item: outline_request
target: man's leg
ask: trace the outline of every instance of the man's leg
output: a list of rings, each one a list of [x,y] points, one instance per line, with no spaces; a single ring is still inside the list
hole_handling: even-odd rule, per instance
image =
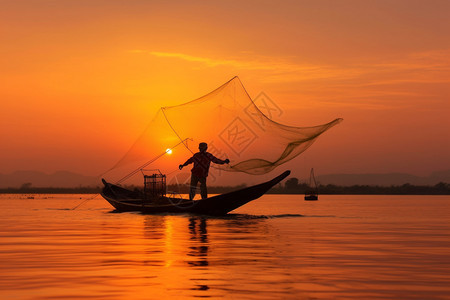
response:
[[[191,177],[190,187],[189,198],[191,200],[193,200],[195,196],[196,192],[197,184],[199,180],[199,178],[192,174]]]
[[[206,177],[201,178],[197,179],[200,181],[201,197],[202,199],[206,199],[208,197],[207,194]]]

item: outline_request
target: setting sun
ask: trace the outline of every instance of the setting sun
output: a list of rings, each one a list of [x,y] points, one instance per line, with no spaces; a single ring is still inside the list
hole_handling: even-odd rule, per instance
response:
[[[166,153],[170,155],[172,154],[172,149],[168,148],[167,150],[166,148]]]

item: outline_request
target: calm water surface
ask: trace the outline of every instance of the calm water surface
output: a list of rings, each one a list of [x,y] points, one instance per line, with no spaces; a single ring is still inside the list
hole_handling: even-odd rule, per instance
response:
[[[0,299],[147,299],[203,297],[235,299],[450,299],[450,196],[344,196],[322,195],[318,202],[305,202],[300,195],[267,195],[234,211],[232,215],[220,218],[189,215],[143,215],[135,213],[114,213],[108,203],[99,196],[74,210],[69,210],[93,195],[33,195],[35,199],[28,199],[29,195],[0,195]]]

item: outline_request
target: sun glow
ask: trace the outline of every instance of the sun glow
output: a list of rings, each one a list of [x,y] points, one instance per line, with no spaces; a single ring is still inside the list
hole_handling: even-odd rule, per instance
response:
[[[166,148],[166,153],[170,155],[172,154],[172,149],[168,148],[167,150]]]

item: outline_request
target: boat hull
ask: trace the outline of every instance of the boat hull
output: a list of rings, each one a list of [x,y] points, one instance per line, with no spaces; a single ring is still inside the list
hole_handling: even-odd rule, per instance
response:
[[[161,213],[191,213],[209,215],[224,215],[237,208],[247,203],[260,197],[290,174],[290,171],[287,171],[269,181],[256,185],[228,193],[210,197],[205,199],[191,201],[186,199],[173,198],[169,197],[162,197],[153,202],[145,201],[142,195],[137,192],[125,189],[119,186],[107,182],[103,180],[105,186],[100,194],[119,212],[136,211],[148,214]]]

